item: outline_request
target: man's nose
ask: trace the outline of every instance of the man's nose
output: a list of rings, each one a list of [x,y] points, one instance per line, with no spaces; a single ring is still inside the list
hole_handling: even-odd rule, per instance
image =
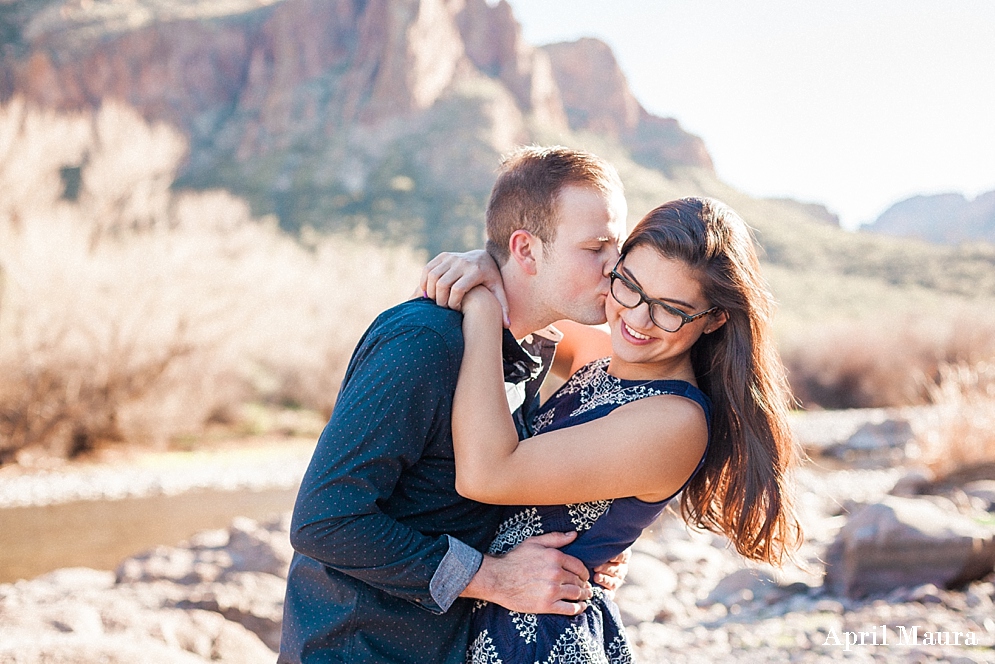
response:
[[[608,278],[612,270],[618,262],[621,255],[619,250],[617,247],[611,246],[606,252],[606,260],[603,266],[603,274],[605,278]]]

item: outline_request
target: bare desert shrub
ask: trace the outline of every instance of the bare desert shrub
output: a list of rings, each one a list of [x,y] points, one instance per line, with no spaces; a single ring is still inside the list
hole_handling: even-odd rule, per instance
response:
[[[150,126],[125,107],[107,105],[94,115],[67,116],[33,110],[17,100],[0,109],[0,463],[28,445],[70,455],[90,448],[98,440],[162,441],[179,433],[197,431],[210,417],[222,418],[246,401],[269,401],[330,411],[351,348],[376,313],[404,299],[415,286],[422,257],[406,249],[374,246],[355,237],[314,235],[302,243],[279,231],[274,220],[253,220],[246,203],[224,192],[174,193],[169,188],[186,148],[181,137],[165,125]]]
[[[995,353],[995,322],[967,313],[944,318],[923,316],[875,321],[839,321],[796,328],[781,338],[781,354],[789,373],[789,380],[796,396],[804,407],[839,408],[883,407],[925,404],[933,399],[929,386],[940,379],[941,368],[951,363],[976,362]]]
[[[942,365],[939,370],[939,377],[927,387],[933,406],[916,421],[916,433],[920,459],[940,480],[955,473],[983,466],[995,466],[995,361],[985,361],[972,364],[964,363]]]

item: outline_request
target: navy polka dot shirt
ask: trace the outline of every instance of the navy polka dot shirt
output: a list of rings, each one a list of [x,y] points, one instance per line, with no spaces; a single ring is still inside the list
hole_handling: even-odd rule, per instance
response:
[[[367,662],[462,663],[468,638],[470,601],[458,598],[478,567],[497,525],[501,509],[465,499],[456,493],[450,412],[463,350],[462,315],[422,299],[406,302],[381,314],[364,334],[351,359],[331,418],[322,434],[299,491],[290,536],[296,552],[291,565],[285,602],[280,662]],[[506,380],[525,383],[526,402],[520,411],[531,412],[554,350],[554,343],[536,335],[528,349],[542,358],[537,363],[506,331],[505,354]],[[515,412],[519,425],[529,419],[520,412]]]

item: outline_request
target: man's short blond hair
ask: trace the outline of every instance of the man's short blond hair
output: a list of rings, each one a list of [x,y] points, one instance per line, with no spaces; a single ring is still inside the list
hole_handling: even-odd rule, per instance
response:
[[[622,193],[622,185],[615,168],[602,159],[588,152],[559,146],[549,147],[529,146],[517,150],[503,158],[497,180],[492,190],[486,213],[487,250],[500,266],[510,258],[509,243],[511,235],[518,229],[529,231],[547,245],[554,240],[559,221],[557,213],[558,196],[561,190],[568,185],[590,186],[600,191],[609,199]]]

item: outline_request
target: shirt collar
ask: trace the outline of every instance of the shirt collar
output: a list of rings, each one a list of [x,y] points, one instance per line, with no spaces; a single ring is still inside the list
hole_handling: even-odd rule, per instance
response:
[[[503,333],[502,344],[502,352],[504,363],[504,377],[506,382],[519,383],[536,378],[542,370],[542,362],[540,358],[532,355],[524,349],[514,337],[509,330],[505,329]]]

